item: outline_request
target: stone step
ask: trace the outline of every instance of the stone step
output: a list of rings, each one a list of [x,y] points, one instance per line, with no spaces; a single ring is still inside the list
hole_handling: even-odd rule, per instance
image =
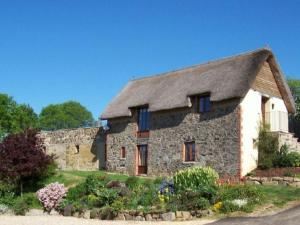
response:
[[[298,139],[293,135],[295,134],[291,133],[278,132],[279,142],[280,146],[283,146],[281,145],[286,144],[289,148],[290,150],[295,151],[299,151],[300,153],[300,142],[298,142]]]
[[[284,138],[294,138],[294,134],[293,133],[289,133],[279,132],[278,136],[279,134],[279,137]]]

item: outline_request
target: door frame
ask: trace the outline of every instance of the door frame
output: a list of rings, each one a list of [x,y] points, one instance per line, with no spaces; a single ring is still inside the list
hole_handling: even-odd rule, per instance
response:
[[[148,154],[149,156],[148,146],[147,144],[143,144],[141,145],[137,145],[136,158],[136,175],[146,175],[148,172],[148,157],[149,159]],[[141,147],[146,148],[146,153],[144,154],[145,160],[145,164],[144,166],[140,166],[140,157],[139,157],[140,155]]]

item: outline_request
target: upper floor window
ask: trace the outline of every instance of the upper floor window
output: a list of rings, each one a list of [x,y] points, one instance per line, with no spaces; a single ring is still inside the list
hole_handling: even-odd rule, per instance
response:
[[[206,96],[200,96],[197,98],[198,108],[198,112],[201,113],[210,112],[211,110],[211,105],[210,96],[208,95],[204,95]]]
[[[149,114],[150,114],[148,110],[148,108],[144,107],[143,108],[139,108],[138,111],[138,130],[141,131],[148,131],[149,129]]]
[[[191,142],[185,142],[184,147],[184,159],[186,162],[190,162],[195,161],[195,142],[193,141]]]

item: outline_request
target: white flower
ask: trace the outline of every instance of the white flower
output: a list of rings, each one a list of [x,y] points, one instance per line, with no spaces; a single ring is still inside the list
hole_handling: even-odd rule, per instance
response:
[[[236,199],[232,201],[233,204],[238,206],[240,208],[245,205],[247,204],[247,199]]]

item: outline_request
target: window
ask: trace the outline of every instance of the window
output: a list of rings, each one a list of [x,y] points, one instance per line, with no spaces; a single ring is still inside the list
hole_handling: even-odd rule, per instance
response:
[[[80,150],[79,145],[75,145],[76,149],[76,154],[79,154],[79,148]]]
[[[127,148],[123,147],[121,149],[121,158],[125,159],[126,157],[126,149]]]
[[[138,111],[138,127],[139,131],[148,131],[149,129],[149,115],[150,113],[148,112],[148,108],[139,108]]]
[[[202,113],[209,112],[211,108],[211,105],[210,96],[208,95],[204,96],[199,96],[198,99],[198,112]]]
[[[195,143],[194,141],[192,142],[185,142],[184,149],[184,160],[187,162],[195,161]]]

